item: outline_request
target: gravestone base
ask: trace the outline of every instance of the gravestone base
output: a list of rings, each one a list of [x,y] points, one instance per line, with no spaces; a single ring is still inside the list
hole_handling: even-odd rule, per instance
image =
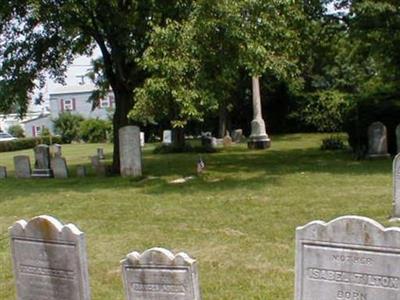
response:
[[[248,143],[248,149],[255,150],[260,150],[267,149],[271,147],[271,140],[269,139],[265,139],[267,140],[250,140]]]
[[[400,222],[400,217],[391,217],[389,220],[389,222],[393,223],[396,222]]]
[[[367,158],[372,160],[375,159],[387,159],[391,157],[390,154],[386,153],[388,154],[369,154],[368,153]]]
[[[53,178],[53,171],[50,169],[34,169],[31,176],[33,178]]]

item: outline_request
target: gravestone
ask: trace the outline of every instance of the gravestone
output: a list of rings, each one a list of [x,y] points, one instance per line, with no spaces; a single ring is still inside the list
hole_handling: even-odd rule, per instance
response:
[[[27,178],[31,178],[31,166],[29,156],[15,156],[14,159],[14,164],[15,174],[16,178],[23,179]]]
[[[53,149],[54,155],[56,157],[61,157],[62,155],[62,146],[59,144],[54,144],[53,147],[54,151]]]
[[[87,175],[87,170],[85,166],[79,165],[78,165],[76,170],[77,176],[78,177],[86,177]]]
[[[163,133],[163,144],[169,145],[172,144],[172,131],[170,130],[164,130]]]
[[[59,156],[55,156],[51,161],[51,167],[55,178],[64,179],[68,178],[68,169],[67,164],[65,158]]]
[[[400,154],[399,154],[394,158],[393,165],[393,217],[392,221],[399,221],[400,219]]]
[[[296,235],[296,277],[295,300],[340,300],[344,299],[361,300],[400,300],[400,228],[386,228],[373,220],[367,218],[354,216],[345,216],[326,223],[317,220],[305,226],[297,228]]]
[[[97,176],[106,176],[106,168],[105,164],[103,164],[100,160],[100,159],[97,155],[95,156],[90,157],[92,167],[94,171]]]
[[[53,177],[53,175],[50,164],[50,150],[48,145],[40,144],[42,145],[37,145],[34,149],[35,162],[35,166],[32,175],[33,178],[49,178]]]
[[[104,160],[105,159],[104,150],[103,148],[98,148],[97,151],[97,156],[98,156],[100,160]]]
[[[232,145],[232,139],[228,131],[227,131],[226,135],[223,139],[223,145],[224,147],[228,147]]]
[[[200,292],[197,265],[196,261],[184,253],[180,253],[176,255],[165,249],[159,248],[154,248],[148,250],[141,254],[137,252],[133,252],[127,255],[126,259],[121,262],[122,268],[124,286],[127,300],[201,300]]]
[[[39,216],[27,222],[23,220],[16,222],[10,229],[10,233],[13,263],[14,272],[16,283],[17,299],[22,300],[90,300],[90,295],[89,282],[85,240],[84,234],[73,224],[64,225],[56,219],[49,216]]]
[[[397,149],[397,153],[400,153],[400,123],[396,128],[396,139]]]
[[[380,122],[374,122],[369,126],[368,131],[368,157],[371,158],[389,157],[388,151],[387,140],[387,130],[384,124]]]
[[[6,179],[7,177],[7,170],[5,166],[0,166],[0,179]]]
[[[140,132],[140,143],[141,147],[144,147],[145,145],[145,134],[144,132]]]
[[[237,129],[233,131],[232,132],[231,137],[232,135],[232,141],[235,143],[240,143],[242,141],[243,137],[243,130],[241,129]]]
[[[120,159],[120,168],[121,176],[125,177],[130,176],[136,177],[142,175],[142,158],[140,142],[140,131],[139,127],[135,126],[125,126],[119,130]]]

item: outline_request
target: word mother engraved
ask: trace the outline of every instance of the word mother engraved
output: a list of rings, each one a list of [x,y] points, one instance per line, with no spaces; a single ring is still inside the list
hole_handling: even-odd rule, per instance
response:
[[[122,267],[123,278],[126,296],[128,300],[201,300],[199,285],[197,266],[196,261],[184,253],[180,253],[176,255],[165,249],[161,248],[152,248],[141,254],[137,252],[133,252],[127,255],[126,259],[121,261]]]
[[[400,228],[385,228],[373,220],[367,218],[354,216],[345,216],[326,223],[319,221],[312,222],[305,226],[297,228],[296,235],[296,279],[295,300],[313,300],[317,299],[332,300],[350,299],[355,300],[400,300],[400,240]]]
[[[11,242],[14,271],[17,288],[17,300],[90,300],[90,295],[86,255],[86,249],[84,235],[75,225],[69,224],[65,226],[56,219],[49,216],[39,216],[27,222],[23,220],[16,222],[10,229]]]

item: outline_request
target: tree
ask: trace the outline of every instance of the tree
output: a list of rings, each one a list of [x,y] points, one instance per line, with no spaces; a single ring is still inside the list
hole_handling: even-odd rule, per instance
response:
[[[127,115],[135,103],[134,90],[142,84],[147,75],[139,65],[140,59],[148,44],[148,36],[153,26],[165,24],[168,19],[182,19],[190,10],[192,1],[186,0],[159,1],[153,0],[61,0],[57,1],[45,0],[3,0],[0,5],[0,34],[7,43],[0,43],[1,64],[0,77],[0,110],[6,111],[15,104],[21,114],[26,112],[28,99],[27,94],[33,91],[37,84],[44,85],[46,71],[57,81],[62,82],[67,67],[76,55],[91,54],[96,44],[101,51],[105,75],[115,95],[115,112],[113,120],[114,136],[113,170],[119,173],[119,152],[118,129],[131,123]]]
[[[83,121],[83,117],[79,115],[69,113],[68,111],[64,113],[60,114],[58,118],[53,121],[54,125],[55,133],[60,135],[62,142],[66,143],[70,143],[75,140],[78,140],[80,135],[80,130],[81,122]]]

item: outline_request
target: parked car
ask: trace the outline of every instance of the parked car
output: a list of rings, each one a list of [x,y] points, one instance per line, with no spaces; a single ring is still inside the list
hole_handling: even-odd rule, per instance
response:
[[[0,133],[0,142],[3,141],[10,141],[18,139],[14,137],[7,133],[1,132]]]

